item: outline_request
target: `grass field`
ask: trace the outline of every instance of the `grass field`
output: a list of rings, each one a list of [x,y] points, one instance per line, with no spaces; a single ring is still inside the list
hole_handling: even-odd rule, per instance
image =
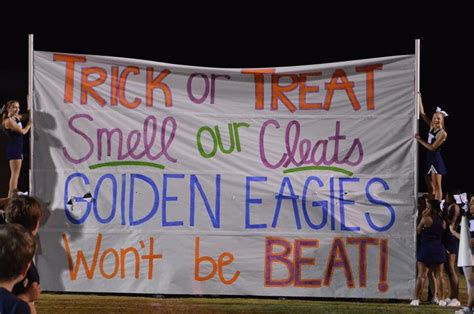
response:
[[[296,314],[303,313],[429,313],[454,313],[456,308],[441,307],[424,302],[418,307],[409,306],[409,301],[391,300],[353,300],[337,299],[311,299],[307,298],[301,299],[292,298],[222,297],[193,297],[185,296],[181,297],[171,296],[141,296],[67,293],[55,293],[50,292],[41,294],[41,299],[35,304],[39,313],[64,313],[68,314],[79,313],[191,313],[292,313]],[[466,287],[464,279],[460,274],[460,289],[459,294],[461,303],[466,304]],[[426,300],[426,290],[422,300]]]
[[[38,313],[134,313],[255,313],[346,313],[454,313],[454,308],[440,307],[436,305],[422,305],[418,307],[412,307],[406,302],[390,302],[382,303],[382,301],[372,302],[328,301],[313,300],[283,299],[251,298],[231,298],[225,297],[211,298],[181,297],[183,298],[169,297],[164,298],[97,295],[59,294],[45,293],[37,304]]]

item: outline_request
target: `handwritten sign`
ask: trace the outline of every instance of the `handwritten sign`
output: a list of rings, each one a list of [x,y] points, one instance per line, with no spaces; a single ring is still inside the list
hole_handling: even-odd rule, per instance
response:
[[[395,298],[409,298],[414,284],[415,249],[413,235],[415,126],[414,87],[414,56],[400,56],[307,66],[252,69],[224,69],[185,66],[122,58],[35,51],[34,55],[35,129],[33,181],[35,194],[47,203],[49,210],[47,220],[40,232],[41,250],[37,260],[44,290],[144,293]]]

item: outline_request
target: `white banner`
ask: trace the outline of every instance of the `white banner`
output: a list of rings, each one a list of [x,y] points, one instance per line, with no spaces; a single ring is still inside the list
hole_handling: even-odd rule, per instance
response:
[[[49,212],[40,231],[41,251],[37,260],[44,290],[63,291],[147,293],[394,298],[409,298],[414,288],[415,247],[413,233],[415,149],[414,56],[398,56],[319,65],[258,69],[225,69],[183,66],[131,59],[86,55],[76,55],[35,51],[34,56],[34,159],[33,180],[35,195],[46,202]]]

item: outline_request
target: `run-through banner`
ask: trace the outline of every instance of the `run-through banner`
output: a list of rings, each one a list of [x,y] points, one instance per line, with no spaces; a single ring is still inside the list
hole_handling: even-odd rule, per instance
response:
[[[415,247],[413,233],[415,149],[414,55],[398,56],[307,66],[249,69],[230,69],[187,66],[124,58],[34,51],[34,156],[33,183],[35,195],[45,202],[48,208],[46,220],[40,231],[41,250],[37,262],[44,290],[59,291],[110,292],[168,294],[198,294],[383,298],[409,298],[414,286]]]

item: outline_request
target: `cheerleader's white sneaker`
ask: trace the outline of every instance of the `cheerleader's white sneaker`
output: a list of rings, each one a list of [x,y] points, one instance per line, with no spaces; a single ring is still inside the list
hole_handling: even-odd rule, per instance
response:
[[[410,305],[413,306],[419,306],[420,301],[419,299],[415,299],[411,301]]]

